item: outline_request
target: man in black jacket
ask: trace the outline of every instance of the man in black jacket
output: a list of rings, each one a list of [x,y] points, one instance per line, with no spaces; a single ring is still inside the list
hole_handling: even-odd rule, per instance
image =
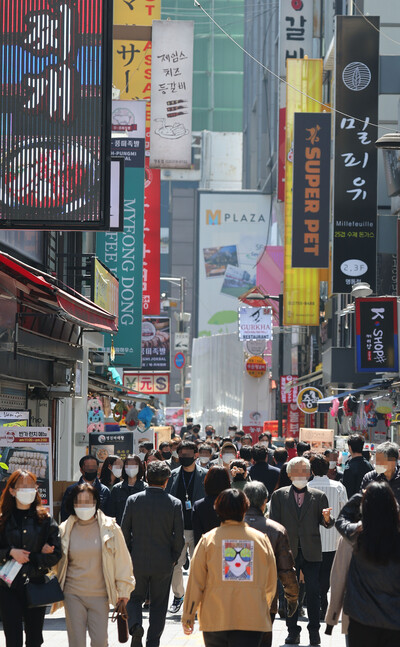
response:
[[[62,500],[60,517],[61,515],[61,522],[65,521],[69,515],[66,509],[66,502],[69,496],[69,495],[76,485],[86,483],[94,487],[98,491],[100,498],[100,508],[106,515],[110,496],[110,490],[104,485],[100,481],[97,477],[99,462],[96,456],[90,455],[85,455],[79,460],[79,465],[82,476],[78,482],[71,485],[65,490]]]
[[[276,486],[280,475],[280,471],[278,468],[271,465],[267,462],[268,451],[266,447],[260,443],[258,443],[252,447],[252,456],[254,464],[249,471],[250,480],[255,480],[263,482],[268,492],[272,493]]]
[[[148,464],[147,469],[148,487],[143,491],[128,498],[122,522],[122,529],[127,545],[131,552],[136,586],[127,605],[129,630],[132,636],[132,647],[141,647],[143,634],[142,619],[142,605],[149,591],[150,604],[149,617],[150,622],[146,642],[146,647],[158,647],[165,624],[169,593],[173,569],[181,553],[184,543],[182,507],[180,501],[165,492],[171,471],[164,461],[153,461]]]
[[[362,452],[364,444],[364,439],[362,435],[358,434],[353,434],[348,440],[349,451],[351,458],[344,468],[343,477],[343,484],[346,489],[348,498],[350,498],[360,490],[361,483],[365,474],[373,470],[372,465],[362,456]]]
[[[365,490],[368,484],[373,481],[387,481],[392,490],[397,501],[400,506],[400,466],[398,461],[399,459],[399,446],[393,442],[386,441],[386,442],[380,444],[376,449],[376,465],[374,470],[366,474],[363,479],[361,485],[361,491]]]

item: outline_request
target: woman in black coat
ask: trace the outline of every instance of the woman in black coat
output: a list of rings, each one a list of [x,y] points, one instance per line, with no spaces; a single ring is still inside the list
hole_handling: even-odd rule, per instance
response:
[[[122,481],[118,483],[112,488],[109,500],[105,512],[108,516],[115,517],[120,526],[128,497],[144,490],[147,485],[143,482],[144,472],[143,464],[138,455],[130,455],[125,459],[122,474]]]
[[[17,469],[9,478],[0,500],[0,568],[10,560],[15,560],[21,567],[10,587],[0,579],[0,609],[6,641],[6,647],[15,647],[23,644],[23,622],[25,630],[27,645],[39,646],[43,643],[42,633],[45,611],[45,607],[28,608],[25,585],[28,580],[33,583],[43,583],[45,574],[61,559],[61,543],[58,525],[43,506],[38,492],[36,478],[32,473]]]
[[[206,497],[195,502],[192,512],[192,522],[195,546],[199,542],[201,536],[214,528],[219,526],[220,522],[214,508],[215,500],[222,491],[231,487],[230,479],[228,471],[223,466],[213,466],[208,471],[204,481],[204,486]]]

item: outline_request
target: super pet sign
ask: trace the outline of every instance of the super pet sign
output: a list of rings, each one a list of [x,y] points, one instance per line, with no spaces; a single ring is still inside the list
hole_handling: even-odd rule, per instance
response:
[[[103,135],[110,129],[110,111],[111,81],[110,66],[112,21],[108,16],[110,3],[106,0],[2,0],[0,23],[0,147],[1,163],[0,186],[0,227],[8,228],[83,229],[105,229],[109,221],[109,165],[108,138]]]

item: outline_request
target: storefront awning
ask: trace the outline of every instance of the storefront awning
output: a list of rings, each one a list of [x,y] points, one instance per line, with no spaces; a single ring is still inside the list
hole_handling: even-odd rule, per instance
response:
[[[382,389],[386,389],[391,385],[391,381],[386,380],[383,382],[376,382],[354,389],[342,392],[336,394],[322,399],[318,401],[318,412],[324,413],[329,411],[332,404],[333,400],[345,398],[350,395],[354,395],[367,392],[374,391],[381,391]]]
[[[37,303],[46,306],[68,320],[82,327],[110,333],[117,332],[118,328],[115,316],[98,306],[88,299],[76,292],[72,294],[56,285],[53,277],[12,257],[6,253],[0,252],[0,270],[15,279],[21,284],[21,288],[24,292],[31,291]]]

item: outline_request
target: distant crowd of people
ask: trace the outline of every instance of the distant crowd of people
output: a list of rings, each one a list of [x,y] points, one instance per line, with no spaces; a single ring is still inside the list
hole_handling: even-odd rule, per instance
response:
[[[308,444],[287,438],[282,448],[274,446],[269,431],[255,439],[233,425],[221,436],[210,424],[203,430],[189,418],[179,434],[160,444],[156,451],[151,443],[141,442],[137,453],[127,457],[109,456],[100,468],[98,458],[86,454],[80,461],[81,479],[66,489],[61,506],[61,526],[55,522],[41,505],[35,475],[18,469],[9,478],[0,501],[0,566],[13,559],[21,566],[10,587],[0,579],[0,608],[7,647],[22,647],[23,627],[29,647],[40,647],[45,609],[28,605],[26,582],[42,583],[48,570],[56,570],[63,593],[69,646],[83,647],[88,629],[92,647],[107,647],[108,605],[127,610],[132,647],[143,646],[143,609],[150,609],[146,647],[159,647],[168,613],[181,616],[184,633],[192,633],[197,614],[206,647],[271,647],[273,622],[277,613],[286,619],[288,633],[285,644],[300,644],[300,616],[307,613],[309,645],[319,646],[321,621],[325,622],[329,634],[342,615],[342,628],[350,647],[394,647],[400,645],[400,481],[399,446],[387,440],[376,448],[374,467],[364,452],[364,436],[355,434],[348,439],[349,459],[339,466],[339,454],[333,447],[315,455]],[[186,590],[182,571],[190,570]],[[171,588],[174,596],[168,609]]]

